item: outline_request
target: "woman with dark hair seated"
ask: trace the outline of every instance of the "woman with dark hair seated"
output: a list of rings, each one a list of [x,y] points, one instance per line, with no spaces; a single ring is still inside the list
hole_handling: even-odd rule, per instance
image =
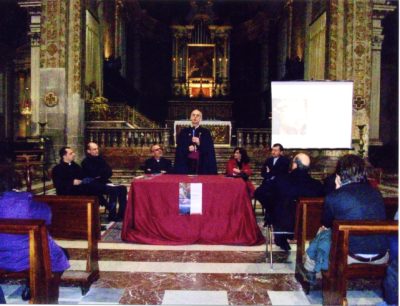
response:
[[[34,201],[32,194],[27,192],[20,192],[13,190],[16,186],[16,175],[11,164],[6,163],[0,166],[0,219],[40,219],[45,220],[47,226],[51,224],[51,211],[48,205]],[[29,259],[29,239],[28,235],[0,234],[0,269],[5,271],[18,272],[29,269],[30,264]],[[51,263],[51,267],[54,279],[54,295],[53,300],[58,300],[59,290],[59,281],[63,272],[70,267],[66,253],[48,234],[48,239]],[[26,300],[30,299],[29,289],[23,290],[23,299]]]
[[[228,162],[226,166],[226,175],[231,177],[235,177],[242,178],[247,184],[247,188],[250,198],[253,198],[255,188],[253,184],[248,178],[252,175],[252,171],[249,164],[250,160],[245,149],[238,147],[234,149],[233,154]]]
[[[325,233],[326,230],[331,228],[334,220],[386,220],[386,216],[384,204],[382,196],[379,191],[371,186],[368,182],[366,174],[366,166],[364,160],[358,156],[354,155],[345,155],[338,161],[336,178],[335,180],[336,190],[328,194],[325,199],[324,204],[322,222],[322,226],[315,241],[321,241],[320,236],[325,236],[323,240],[326,247],[322,257],[320,251],[321,247],[312,241],[306,255],[305,266],[306,270],[319,272],[320,269],[325,270],[328,268],[330,243],[330,233]],[[387,251],[389,246],[386,235],[381,235],[359,236],[355,235],[349,238],[349,252],[348,263],[367,262],[374,264],[381,264],[387,262],[389,258]]]

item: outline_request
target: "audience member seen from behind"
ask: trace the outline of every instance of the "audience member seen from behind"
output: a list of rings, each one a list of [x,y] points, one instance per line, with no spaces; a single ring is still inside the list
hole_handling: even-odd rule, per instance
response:
[[[293,232],[295,223],[296,202],[299,197],[318,197],[323,196],[323,187],[320,181],[314,179],[310,176],[309,171],[311,162],[309,156],[303,153],[299,153],[294,157],[291,168],[292,169],[289,174],[277,176],[272,189],[273,198],[272,217],[272,222],[275,234],[274,239],[277,246],[286,251],[291,250],[287,240],[293,236],[285,233],[287,232]]]
[[[86,150],[86,156],[82,163],[83,174],[86,179],[89,179],[89,187],[95,190],[99,190],[104,194],[109,195],[109,202],[106,204],[109,211],[109,215],[108,217],[109,221],[114,221],[118,222],[123,220],[127,199],[127,190],[126,186],[113,184],[110,180],[112,173],[112,169],[100,154],[98,145],[93,142],[88,142]],[[118,214],[117,212],[117,199],[119,204]]]
[[[337,169],[336,184],[336,190],[328,195],[325,199],[322,223],[326,228],[331,228],[334,220],[385,220],[386,216],[384,204],[382,196],[379,191],[372,187],[368,182],[366,175],[366,169],[364,160],[358,156],[354,155],[346,155],[339,160]],[[388,242],[385,236],[379,235],[373,236],[358,236],[350,237],[349,248],[350,254],[372,254],[372,257],[380,257],[381,261],[387,261],[386,255],[388,248]],[[361,257],[350,255],[351,259],[348,261],[353,261],[354,257]]]
[[[163,173],[161,174],[167,173],[171,173],[172,167],[171,161],[163,157],[163,151],[162,147],[158,144],[153,144],[150,149],[152,155],[153,156],[145,161],[144,170],[146,174],[156,174]]]
[[[228,162],[226,166],[226,175],[228,176],[242,178],[246,182],[247,186],[248,193],[251,199],[253,197],[255,188],[253,184],[248,178],[252,175],[252,171],[250,167],[250,160],[245,149],[237,147],[233,150],[233,155]]]
[[[386,219],[385,207],[382,196],[379,191],[371,186],[368,182],[366,175],[366,169],[364,160],[358,156],[354,155],[346,155],[339,160],[337,167],[337,173],[335,182],[336,190],[328,194],[325,199],[322,221],[322,225],[316,237],[315,241],[320,241],[319,236],[325,235],[326,229],[331,229],[334,220],[373,220],[377,221]],[[386,235],[376,235],[360,236],[354,235],[349,237],[349,249],[348,264],[363,262],[363,263],[378,264],[386,263],[390,257],[387,251],[389,247],[388,241]],[[305,262],[305,269],[311,272],[319,272],[321,265],[324,269],[328,269],[329,257],[330,234],[328,247],[322,253],[317,250],[322,249],[317,245],[313,246],[313,241],[307,251]]]
[[[34,201],[33,195],[27,192],[21,192],[13,191],[15,184],[15,173],[11,165],[6,163],[0,167],[0,219],[6,219],[10,218],[17,219],[40,219],[45,220],[47,226],[51,224],[51,211],[47,204]],[[28,270],[30,265],[29,258],[30,248],[28,235],[0,234],[0,269],[6,271],[17,272]],[[63,249],[56,244],[50,235],[48,235],[48,240],[51,264],[51,268],[53,273],[53,291],[54,293],[53,300],[57,301],[59,293],[59,284],[60,278],[63,272],[70,267],[66,254]],[[29,293],[24,293],[25,297],[29,300]]]

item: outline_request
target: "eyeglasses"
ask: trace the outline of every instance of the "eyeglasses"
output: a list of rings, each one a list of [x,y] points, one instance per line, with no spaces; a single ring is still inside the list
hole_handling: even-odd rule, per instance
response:
[[[162,149],[160,148],[156,148],[152,150],[154,151],[152,152],[158,151],[162,151]]]

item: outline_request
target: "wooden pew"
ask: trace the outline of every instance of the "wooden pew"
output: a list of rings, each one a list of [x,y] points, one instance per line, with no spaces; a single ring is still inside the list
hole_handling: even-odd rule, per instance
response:
[[[46,226],[44,220],[10,219],[0,219],[0,233],[15,234],[29,234],[29,258],[30,266],[29,270],[18,272],[11,272],[3,270],[0,270],[0,279],[21,278],[29,279],[31,297],[30,302],[32,304],[54,304],[58,303],[58,296],[59,276],[52,275],[50,257],[48,245],[48,239]]]
[[[369,278],[384,278],[388,264],[375,265],[366,263],[347,264],[347,259],[349,252],[349,235],[398,234],[398,225],[397,221],[334,221],[332,235],[332,242],[330,254],[330,262],[328,271],[322,271],[323,278],[322,282],[323,286],[323,305],[348,305],[346,296],[347,286],[348,279]]]
[[[80,286],[84,296],[90,288],[91,284],[99,278],[99,267],[98,242],[100,239],[100,223],[98,198],[93,196],[65,196],[46,195],[42,196],[35,196],[35,201],[47,203],[50,207],[52,212],[52,219],[49,231],[54,239],[79,240],[87,240],[88,244],[86,255],[86,271],[74,271],[66,270],[62,276],[62,282],[75,284]]]
[[[303,264],[302,262],[305,251],[306,242],[312,240],[315,236],[321,224],[323,209],[324,197],[320,197],[318,198],[300,198],[297,203],[296,213],[295,234],[294,236],[297,241],[296,261],[295,276],[302,286],[306,294],[308,294],[310,290],[310,283],[304,279],[303,270]],[[398,208],[398,198],[384,198],[384,202],[386,211],[387,220],[393,220],[395,214]]]

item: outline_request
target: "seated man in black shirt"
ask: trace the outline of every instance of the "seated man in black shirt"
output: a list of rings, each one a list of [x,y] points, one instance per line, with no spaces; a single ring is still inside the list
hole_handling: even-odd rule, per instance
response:
[[[103,193],[102,188],[99,186],[90,184],[90,179],[85,178],[82,168],[74,161],[75,157],[74,151],[69,147],[62,147],[59,152],[60,159],[60,163],[53,168],[52,173],[52,178],[56,191],[57,195],[90,195],[99,196],[100,204],[104,204],[105,201],[102,195]]]
[[[272,208],[272,222],[275,234],[275,244],[285,251],[291,250],[287,241],[292,235],[285,233],[294,231],[295,221],[296,203],[295,201],[300,197],[319,197],[323,196],[323,187],[321,182],[312,178],[309,173],[310,165],[310,160],[309,156],[303,153],[299,153],[294,158],[291,167],[291,172],[288,174],[280,175],[273,181],[272,192],[273,205]]]
[[[107,163],[99,154],[99,149],[97,144],[93,142],[88,142],[86,151],[87,155],[82,162],[82,168],[85,177],[90,179],[90,185],[95,186],[103,191],[103,193],[109,195],[109,201],[108,205],[109,215],[109,221],[122,221],[124,216],[125,209],[127,201],[127,188],[122,185],[112,185],[110,179],[112,175],[112,169]],[[116,208],[117,204],[118,199],[119,206],[118,213]]]
[[[172,168],[171,161],[163,157],[162,158],[163,152],[163,150],[161,146],[157,144],[155,144],[151,146],[150,150],[153,156],[145,161],[144,170],[146,174],[147,174],[170,173]]]

